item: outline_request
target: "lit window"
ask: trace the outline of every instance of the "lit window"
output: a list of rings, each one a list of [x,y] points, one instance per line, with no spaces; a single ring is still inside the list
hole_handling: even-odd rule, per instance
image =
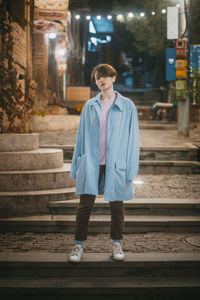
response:
[[[92,21],[90,19],[89,24],[89,32],[92,33],[96,33],[96,30]]]

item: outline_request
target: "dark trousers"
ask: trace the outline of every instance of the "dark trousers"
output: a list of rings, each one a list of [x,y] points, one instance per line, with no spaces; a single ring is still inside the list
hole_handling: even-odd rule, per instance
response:
[[[83,194],[81,195],[80,196],[80,200],[79,205],[77,210],[76,221],[75,240],[78,240],[83,241],[87,239],[88,230],[90,215],[95,201],[96,195],[87,194]],[[111,213],[111,238],[114,239],[122,239],[123,237],[124,221],[124,210],[123,201],[116,201],[112,202],[109,202]],[[106,165],[100,165],[99,176],[99,185],[100,185],[104,175],[104,179],[105,177],[105,173]]]

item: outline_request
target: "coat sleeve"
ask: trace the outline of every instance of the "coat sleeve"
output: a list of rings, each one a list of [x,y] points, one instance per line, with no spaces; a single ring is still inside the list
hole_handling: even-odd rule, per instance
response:
[[[76,141],[75,148],[73,154],[71,168],[70,175],[71,177],[76,179],[76,177],[77,161],[78,157],[82,155],[83,145],[83,135],[85,123],[85,105],[82,111],[79,125],[78,130],[76,137]]]
[[[130,120],[129,131],[129,139],[127,153],[127,159],[126,163],[127,167],[126,176],[126,180],[133,180],[137,174],[138,173],[139,165],[139,130],[138,119],[137,110],[134,104]]]

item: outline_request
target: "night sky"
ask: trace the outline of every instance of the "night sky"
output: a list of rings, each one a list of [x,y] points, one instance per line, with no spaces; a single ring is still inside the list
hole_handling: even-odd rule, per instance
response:
[[[91,10],[100,11],[111,11],[112,9],[112,5],[113,7],[114,0],[88,0],[88,4],[91,9]]]

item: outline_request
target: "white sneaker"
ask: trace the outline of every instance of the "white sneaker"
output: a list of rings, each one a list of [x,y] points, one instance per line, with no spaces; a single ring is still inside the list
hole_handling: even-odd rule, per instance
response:
[[[81,261],[81,260],[83,253],[83,247],[79,245],[75,245],[70,255],[69,260],[71,262],[76,262],[76,263]]]
[[[124,260],[125,255],[123,251],[122,250],[120,243],[116,242],[114,242],[113,245],[113,259],[116,260]]]

